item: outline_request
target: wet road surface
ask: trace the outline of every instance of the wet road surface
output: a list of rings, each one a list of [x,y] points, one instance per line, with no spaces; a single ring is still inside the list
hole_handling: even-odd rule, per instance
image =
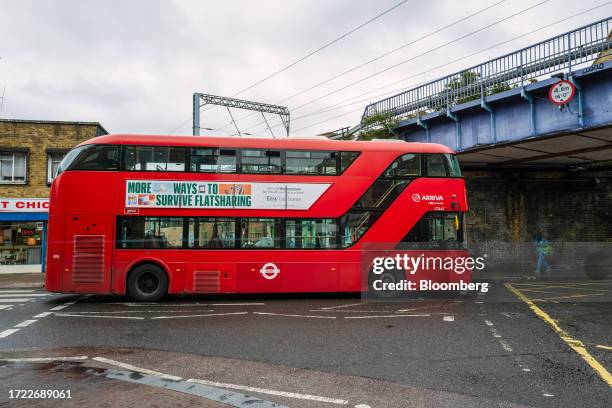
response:
[[[354,407],[461,406],[608,407],[612,405],[611,371],[612,367],[612,281],[526,281],[511,283],[494,283],[489,292],[442,297],[414,297],[393,302],[366,302],[355,296],[337,295],[197,297],[174,297],[157,304],[134,303],[119,297],[55,295],[39,291],[14,293],[24,300],[24,293],[31,299],[0,310],[0,360],[40,357],[85,357],[78,362],[84,367],[114,369],[149,374],[255,396],[270,403],[293,407],[330,407],[341,405]],[[52,385],[58,389],[65,381],[81,399],[101,393],[97,382],[118,380],[21,367],[14,363],[1,365],[0,403],[7,402],[9,389]],[[150,386],[157,393],[177,394],[177,406],[195,396]],[[121,387],[146,387],[142,385],[122,383]]]

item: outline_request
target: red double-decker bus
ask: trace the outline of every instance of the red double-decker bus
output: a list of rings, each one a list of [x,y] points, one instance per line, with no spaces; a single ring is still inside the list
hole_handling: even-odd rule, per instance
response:
[[[70,151],[61,163],[51,189],[46,274],[46,289],[56,292],[73,293],[126,294],[139,301],[156,301],[166,294],[309,292],[355,292],[367,290],[370,279],[363,277],[363,252],[368,244],[379,243],[406,250],[423,250],[443,254],[464,254],[463,214],[467,209],[465,186],[456,158],[451,150],[443,145],[387,141],[338,141],[321,138],[266,139],[171,136],[110,135],[93,138]],[[451,271],[428,271],[428,278],[437,282],[470,281],[470,272],[458,275]],[[404,278],[393,273],[385,281]]]

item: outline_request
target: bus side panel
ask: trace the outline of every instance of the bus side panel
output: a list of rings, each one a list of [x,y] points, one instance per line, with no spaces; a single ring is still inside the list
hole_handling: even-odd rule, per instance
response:
[[[340,287],[338,265],[334,262],[293,262],[289,263],[278,264],[280,271],[285,274],[283,281],[283,289],[287,292],[331,292],[338,291]]]
[[[109,215],[67,215],[65,221],[65,237],[63,263],[64,267],[63,278],[64,292],[93,293],[111,293],[111,268],[112,248],[114,240],[113,233],[113,217]]]

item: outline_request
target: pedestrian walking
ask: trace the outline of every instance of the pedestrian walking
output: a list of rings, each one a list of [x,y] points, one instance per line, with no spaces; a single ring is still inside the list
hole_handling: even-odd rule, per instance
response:
[[[535,235],[533,245],[537,255],[537,263],[535,271],[536,278],[541,276],[541,269],[544,268],[544,271],[548,276],[551,269],[547,258],[551,253],[551,247],[550,243],[546,240],[541,232],[539,232]]]

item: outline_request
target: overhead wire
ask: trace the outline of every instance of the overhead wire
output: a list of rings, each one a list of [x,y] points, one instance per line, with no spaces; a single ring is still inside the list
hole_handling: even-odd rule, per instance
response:
[[[307,54],[293,62],[283,67],[250,85],[231,95],[231,97],[235,97],[255,87],[289,69],[319,52],[342,40],[348,36],[373,22],[401,6],[412,0],[401,0],[389,8],[351,29]],[[190,121],[191,116],[169,132],[170,135]]]
[[[371,99],[395,94],[407,91],[405,86],[401,88],[370,96],[367,98],[344,104],[350,100],[368,95],[372,93],[422,75],[447,66],[501,46],[553,26],[612,4],[612,0],[573,14],[507,40],[500,42],[464,56],[455,59],[426,70],[389,83],[385,85],[346,99],[340,101],[334,105],[320,110],[292,118],[293,123],[298,120],[350,106],[355,104],[362,103]],[[341,115],[336,116],[314,124],[300,128],[295,130],[295,132],[324,123],[353,112],[364,109],[361,107]],[[423,85],[431,81],[426,81],[410,86],[417,87]]]
[[[381,70],[363,77],[359,79],[316,98],[308,101],[300,105],[290,109],[293,112],[320,100],[361,83],[376,76],[389,71],[423,56],[426,55],[478,33],[533,9],[552,0],[544,0],[525,8],[524,8],[519,11],[479,28],[433,48],[409,58],[401,61]],[[246,131],[262,125],[262,121],[256,124],[247,128]]]

